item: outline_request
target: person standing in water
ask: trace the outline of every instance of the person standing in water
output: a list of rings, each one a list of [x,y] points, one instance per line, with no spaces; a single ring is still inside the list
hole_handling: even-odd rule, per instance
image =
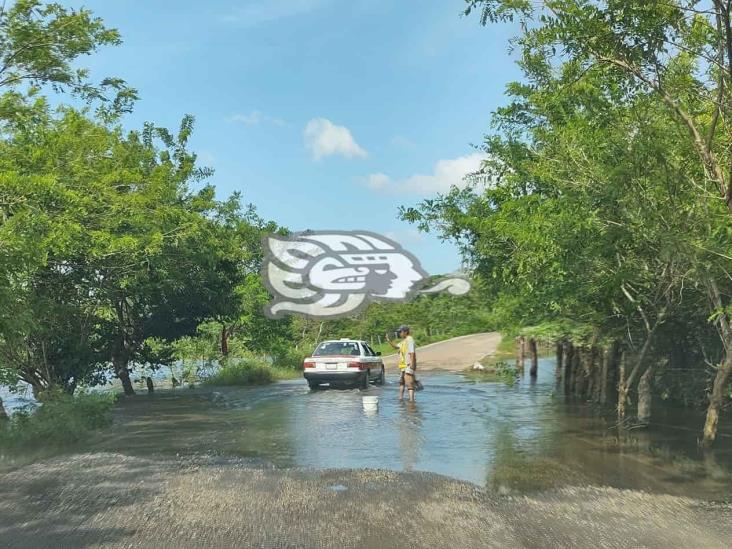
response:
[[[415,401],[415,381],[416,359],[416,346],[413,338],[410,334],[410,327],[402,324],[397,331],[401,340],[398,345],[392,341],[387,333],[386,338],[391,347],[398,350],[399,358],[398,366],[400,370],[399,391],[399,399],[402,400],[405,386],[408,392],[408,397],[410,401]]]

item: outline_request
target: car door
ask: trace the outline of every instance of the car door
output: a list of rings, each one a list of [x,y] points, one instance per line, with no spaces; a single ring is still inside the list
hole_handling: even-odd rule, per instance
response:
[[[381,368],[381,359],[376,354],[370,346],[365,342],[361,342],[361,345],[364,351],[364,360],[368,362],[369,366],[371,379],[375,379],[380,376]]]

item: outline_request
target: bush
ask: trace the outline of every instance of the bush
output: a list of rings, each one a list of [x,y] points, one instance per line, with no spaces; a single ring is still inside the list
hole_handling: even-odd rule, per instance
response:
[[[271,383],[276,380],[276,370],[265,363],[250,359],[243,359],[238,361],[229,363],[223,366],[210,377],[206,379],[204,383],[208,385],[222,386],[245,385],[259,385]]]
[[[54,393],[46,397],[41,405],[32,410],[26,409],[17,412],[6,422],[0,425],[0,447],[5,448],[48,447],[61,447],[71,445],[87,437],[91,431],[111,425],[111,411],[116,397],[112,394],[88,394],[82,393],[76,396],[72,396],[65,393]]]
[[[466,374],[468,378],[474,381],[500,381],[512,386],[516,381],[518,374],[514,366],[504,361],[498,361],[492,364],[483,363],[486,369],[482,370],[468,370]]]
[[[294,348],[288,347],[273,355],[273,363],[275,367],[301,371],[303,367],[303,361],[309,355],[302,351],[295,350]]]

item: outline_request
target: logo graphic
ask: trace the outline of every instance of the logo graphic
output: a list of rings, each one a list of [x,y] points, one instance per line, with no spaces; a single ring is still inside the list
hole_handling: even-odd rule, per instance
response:
[[[269,318],[279,318],[287,314],[296,313],[319,318],[331,318],[355,313],[371,301],[408,301],[418,293],[427,276],[416,257],[392,240],[369,231],[309,231],[285,237],[270,235],[264,238],[265,259],[262,270],[263,280],[275,299],[264,309]],[[445,290],[454,295],[461,295],[470,290],[468,280],[453,278],[441,282],[422,293],[434,293]]]

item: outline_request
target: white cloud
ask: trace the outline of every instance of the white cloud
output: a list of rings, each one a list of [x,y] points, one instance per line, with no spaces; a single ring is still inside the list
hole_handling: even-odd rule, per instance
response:
[[[255,26],[272,22],[285,18],[297,15],[302,15],[320,8],[329,2],[329,0],[249,0],[242,6],[238,6],[222,17],[224,22],[231,23],[243,26]]]
[[[466,186],[465,176],[478,170],[487,156],[483,153],[476,152],[471,154],[451,159],[444,159],[436,162],[431,174],[416,174],[404,179],[393,179],[382,173],[375,173],[362,178],[362,182],[373,190],[393,194],[430,195],[449,191],[452,186],[462,188]]]
[[[391,183],[391,179],[386,174],[380,173],[371,174],[365,178],[365,182],[367,186],[374,190],[381,190],[387,188],[390,183]]]
[[[324,157],[334,155],[340,155],[347,158],[362,157],[366,157],[368,153],[356,142],[348,128],[344,126],[338,126],[334,124],[329,120],[324,118],[314,118],[309,121],[304,130],[304,139],[306,147],[309,149],[314,159],[318,160]]]
[[[230,121],[243,124],[250,127],[261,124],[268,123],[278,126],[284,126],[286,125],[285,121],[278,117],[273,117],[265,114],[257,110],[253,110],[248,114],[235,114],[229,118]]]

